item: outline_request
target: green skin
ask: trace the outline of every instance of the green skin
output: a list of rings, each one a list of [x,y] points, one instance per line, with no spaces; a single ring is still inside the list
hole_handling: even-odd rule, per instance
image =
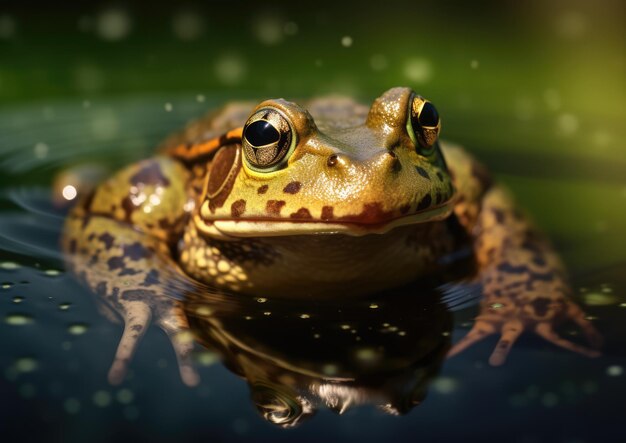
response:
[[[491,180],[484,167],[458,146],[437,143],[425,149],[419,143],[437,136],[439,127],[420,130],[412,122],[412,109],[420,109],[424,101],[407,88],[393,88],[381,96],[368,108],[349,99],[325,98],[310,101],[305,109],[283,100],[266,101],[257,106],[236,102],[193,123],[164,143],[160,155],[123,169],[101,184],[71,211],[66,223],[63,244],[73,271],[96,293],[104,314],[124,322],[124,332],[108,379],[113,383],[121,382],[138,343],[152,319],[171,336],[185,384],[193,385],[199,381],[189,359],[193,344],[181,303],[171,296],[202,283],[204,291],[231,292],[267,297],[308,298],[368,295],[413,281],[442,267],[440,259],[468,242],[473,248],[484,293],[480,313],[472,330],[449,351],[451,356],[490,334],[502,334],[489,362],[501,365],[514,342],[526,328],[558,345],[592,357],[599,353],[556,336],[553,326],[568,318],[580,326],[594,349],[602,340],[579,308],[567,298],[570,292],[560,261],[550,245],[517,208],[506,191]],[[284,129],[292,136],[286,157],[266,171],[254,163],[244,138],[232,136],[231,129],[243,126],[250,116],[269,110],[285,119]]]

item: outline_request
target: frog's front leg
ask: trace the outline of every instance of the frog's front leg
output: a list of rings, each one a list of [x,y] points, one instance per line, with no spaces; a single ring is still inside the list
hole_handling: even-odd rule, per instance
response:
[[[489,360],[491,365],[500,365],[504,362],[512,346],[524,330],[531,330],[545,339],[561,347],[592,357],[600,355],[596,348],[601,344],[602,338],[585,316],[584,312],[569,299],[570,290],[562,264],[549,243],[514,205],[512,197],[501,186],[492,186],[484,195],[471,232],[474,238],[476,255],[479,266],[479,278],[483,288],[484,297],[475,324],[468,334],[450,350],[449,355],[454,355],[486,337],[499,332],[501,337]],[[576,344],[557,335],[553,327],[566,320],[576,323],[582,330],[593,349]]]
[[[178,239],[188,215],[184,208],[191,197],[188,193],[189,173],[180,163],[165,157],[155,157],[124,168],[96,188],[92,195],[86,198],[72,210],[66,223],[63,240],[68,262],[75,272],[96,294],[102,310],[109,317],[120,317],[124,323],[124,331],[108,378],[114,384],[122,381],[130,360],[148,326],[152,320],[169,335],[175,350],[184,382],[191,385],[198,381],[190,362],[191,343],[186,319],[179,302],[172,297],[180,294],[191,281],[180,272],[170,255],[170,248]]]
[[[166,332],[172,343],[179,365],[182,381],[188,385],[197,385],[198,377],[191,363],[192,342],[187,321],[180,302],[174,299],[175,291],[190,283],[177,270],[177,266],[170,260],[166,244],[121,222],[100,216],[85,217],[73,217],[67,220],[64,236],[64,246],[68,256],[67,260],[73,271],[95,294],[104,311],[118,316],[123,321],[124,329],[108,377],[111,384],[118,384],[122,382],[134,353],[152,320]]]

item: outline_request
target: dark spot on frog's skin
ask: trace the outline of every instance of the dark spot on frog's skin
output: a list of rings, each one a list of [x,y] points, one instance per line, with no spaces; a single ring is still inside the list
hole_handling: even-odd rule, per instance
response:
[[[164,176],[158,161],[148,161],[139,171],[130,178],[131,184],[136,185],[142,184],[151,185],[156,185],[169,186],[170,182],[168,178]]]
[[[477,162],[473,162],[472,165],[471,172],[472,176],[476,178],[484,190],[488,189],[493,185],[493,180],[491,176],[485,167],[481,164]]]
[[[417,211],[420,211],[425,209],[431,206],[432,200],[432,198],[429,193],[422,198],[417,207]]]
[[[419,166],[416,166],[415,168],[418,173],[423,177],[429,180],[431,180],[430,176],[426,170]]]
[[[260,195],[265,194],[268,190],[269,186],[267,185],[262,185],[257,189],[257,193]]]
[[[238,218],[242,216],[245,212],[246,206],[246,201],[242,199],[241,199],[232,203],[231,208],[231,216],[234,218]]]
[[[96,285],[95,290],[95,294],[101,297],[102,297],[106,296],[107,292],[107,283],[105,282],[100,282]]]
[[[107,232],[105,232],[98,237],[101,242],[104,243],[106,250],[110,249],[113,245],[115,238]]]
[[[543,317],[547,314],[549,306],[551,302],[551,300],[547,298],[542,297],[536,299],[531,302],[531,304],[537,316],[542,317]]]
[[[159,278],[159,271],[153,269],[149,271],[141,285],[146,287],[160,283]]]
[[[136,275],[142,272],[141,270],[137,270],[129,268],[125,268],[117,275],[119,276]]]
[[[75,254],[77,249],[77,243],[76,239],[71,239],[68,249],[71,254]]]
[[[290,217],[294,219],[311,219],[312,217],[308,209],[304,208],[300,208],[297,212],[291,214]]]
[[[142,301],[147,300],[156,296],[156,292],[152,290],[136,289],[126,290],[121,293],[121,299],[129,301]]]
[[[95,265],[98,261],[99,260],[99,256],[96,252],[96,254],[92,255],[89,260],[88,265],[91,266]]]
[[[441,180],[443,183],[444,177],[443,179],[443,175],[439,170],[438,172],[437,170],[436,175],[440,182]]]
[[[438,205],[444,201],[444,197],[440,191],[438,191],[436,195],[435,202],[436,205]]]
[[[107,262],[108,267],[110,271],[112,271],[118,269],[123,269],[125,266],[123,257],[111,257]]]
[[[536,254],[537,255],[534,255],[532,259],[533,263],[534,263],[539,266],[543,266],[547,264],[546,263],[545,258],[540,255]]]
[[[524,265],[515,266],[507,262],[505,262],[498,265],[498,270],[508,273],[515,274],[520,274],[524,273],[528,271],[528,267]]]
[[[136,325],[132,325],[130,329],[135,332],[141,332],[143,329],[143,325],[139,324],[134,324]]]
[[[125,213],[125,217],[124,218],[126,222],[132,223],[132,219],[131,219],[133,211],[137,210],[137,206],[133,203],[130,197],[131,196],[126,196],[122,201],[121,206]]]
[[[301,183],[297,181],[293,181],[286,185],[282,192],[290,194],[295,194],[299,192],[301,188]]]
[[[492,212],[498,224],[503,224],[505,220],[505,213],[501,209],[495,208],[491,210],[493,211]]]
[[[400,207],[400,213],[403,215],[407,214],[410,210],[411,206],[410,204],[406,204]]]
[[[334,207],[332,206],[324,206],[322,207],[321,218],[323,220],[330,220],[334,218]]]
[[[266,211],[269,215],[276,216],[280,216],[280,213],[282,209],[286,204],[286,202],[282,200],[268,200],[266,204]]]
[[[131,261],[137,261],[141,259],[151,257],[152,253],[149,249],[145,248],[141,243],[137,242],[130,245],[126,245],[122,246],[124,257],[128,257]]]

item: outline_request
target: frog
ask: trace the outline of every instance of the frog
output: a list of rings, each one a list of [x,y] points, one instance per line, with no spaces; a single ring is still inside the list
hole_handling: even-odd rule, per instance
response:
[[[121,384],[139,342],[152,321],[168,334],[176,354],[183,383],[194,386],[200,380],[191,359],[194,342],[180,296],[189,291],[264,299],[293,299],[305,304],[328,298],[343,299],[363,297],[406,285],[454,266],[457,257],[470,254],[476,264],[476,274],[459,286],[478,287],[483,297],[473,328],[448,351],[451,357],[488,336],[501,335],[489,360],[492,365],[502,365],[518,337],[527,329],[560,347],[591,357],[598,356],[602,338],[572,297],[565,269],[550,242],[519,207],[508,190],[494,179],[486,167],[461,146],[440,139],[441,118],[434,104],[408,87],[393,87],[367,105],[348,97],[329,96],[310,99],[301,105],[283,99],[229,103],[192,122],[160,144],[155,155],[121,169],[82,196],[66,218],[62,243],[70,270],[95,293],[102,314],[125,325],[108,377],[112,384]],[[560,337],[554,329],[563,320],[578,324],[589,343],[585,346]]]

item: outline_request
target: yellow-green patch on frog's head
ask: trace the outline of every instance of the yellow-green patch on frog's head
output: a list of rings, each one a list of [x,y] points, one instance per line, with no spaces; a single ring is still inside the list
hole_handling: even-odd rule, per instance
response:
[[[199,228],[209,235],[245,237],[327,233],[358,235],[386,232],[397,226],[444,218],[450,213],[454,188],[437,141],[440,125],[439,117],[433,105],[407,88],[393,88],[376,99],[369,110],[348,100],[333,98],[323,99],[310,103],[308,111],[295,104],[281,99],[265,101],[255,108],[243,129],[241,143],[222,147],[214,157],[205,187],[205,194],[195,221]]]

